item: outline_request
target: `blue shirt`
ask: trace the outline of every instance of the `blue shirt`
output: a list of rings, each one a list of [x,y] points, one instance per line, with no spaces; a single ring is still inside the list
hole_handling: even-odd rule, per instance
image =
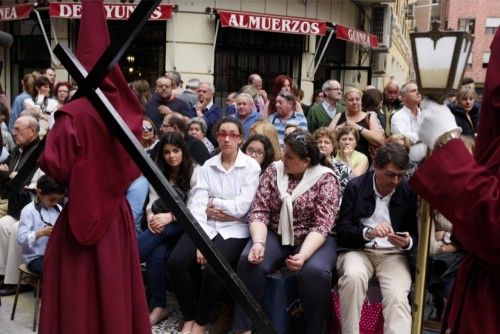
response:
[[[26,99],[31,98],[31,97],[28,93],[24,92],[23,92],[16,97],[12,105],[11,113],[9,123],[9,130],[11,133],[15,122],[23,110],[23,104]]]
[[[248,139],[251,126],[257,121],[262,119],[262,115],[255,110],[250,113],[250,114],[245,120],[241,120],[238,116],[239,116],[237,113],[233,115],[232,116],[236,118],[241,121],[242,121],[243,129],[243,136],[245,141]]]
[[[283,120],[280,118],[278,113],[276,113],[269,115],[268,120],[276,127],[278,134],[279,142],[282,147],[284,143],[285,131],[287,124],[294,124],[303,130],[308,131],[307,120],[303,113],[299,112],[293,112],[290,118]]]
[[[48,224],[54,225],[59,215],[60,207],[59,205],[59,212],[55,207],[49,208],[45,208],[41,203],[39,212],[35,206],[35,203],[32,201],[22,209],[19,223],[17,241],[22,247],[22,256],[27,264],[34,260],[34,259],[44,255],[45,250],[48,240],[48,236],[43,236],[37,239],[35,235],[36,231],[44,228]]]

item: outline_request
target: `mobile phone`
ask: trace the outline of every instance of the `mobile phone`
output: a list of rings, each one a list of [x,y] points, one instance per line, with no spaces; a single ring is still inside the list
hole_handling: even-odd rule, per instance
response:
[[[403,237],[407,237],[409,235],[405,232],[395,232],[395,235]]]

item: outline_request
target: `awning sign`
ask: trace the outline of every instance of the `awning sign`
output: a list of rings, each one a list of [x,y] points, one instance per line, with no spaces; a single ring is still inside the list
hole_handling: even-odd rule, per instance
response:
[[[294,17],[280,16],[275,16],[256,13],[233,11],[217,10],[220,17],[221,26],[243,29],[264,31],[307,35],[325,35],[326,29],[326,22],[312,19]]]
[[[336,38],[344,40],[374,48],[378,46],[379,42],[377,36],[369,33],[338,24],[335,25],[336,33]]]
[[[82,3],[66,2],[50,2],[49,13],[51,17],[55,17],[73,19],[81,19]],[[123,4],[105,3],[104,7],[107,20],[127,20],[135,9],[137,5],[129,4]],[[166,20],[170,19],[172,15],[173,5],[166,4],[168,5],[160,5],[155,9],[150,18],[150,20]]]
[[[7,21],[18,20],[28,18],[32,9],[33,5],[34,4],[21,4],[23,5],[18,5],[6,6],[0,7],[0,21]]]

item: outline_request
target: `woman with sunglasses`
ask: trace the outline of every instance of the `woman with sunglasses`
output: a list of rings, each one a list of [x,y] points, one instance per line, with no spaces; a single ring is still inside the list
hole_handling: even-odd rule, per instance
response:
[[[249,236],[248,226],[245,217],[249,209],[258,185],[259,180],[260,166],[256,161],[242,152],[239,147],[243,133],[242,124],[236,119],[232,117],[224,117],[215,127],[215,135],[221,152],[207,161],[200,169],[196,186],[191,190],[188,203],[188,208],[205,232],[229,263],[235,267],[242,250],[246,244]],[[180,333],[205,334],[205,328],[216,305],[224,291],[223,287],[216,274],[206,261],[204,257],[188,236],[183,235],[169,258],[168,269],[174,290],[182,313],[184,317],[184,325]],[[201,286],[196,286],[196,282],[191,275],[193,267],[198,274],[201,270]]]
[[[261,167],[261,174],[265,171],[268,166],[274,161],[274,150],[270,139],[263,135],[256,134],[249,137],[248,139],[242,147],[243,152],[257,161]]]
[[[154,325],[167,317],[166,303],[167,277],[166,263],[169,255],[182,234],[183,230],[176,220],[165,202],[159,198],[155,190],[150,186],[149,200],[145,212],[148,228],[138,236],[138,246],[141,262],[146,261],[146,277],[150,294],[150,306],[152,310],[150,314],[150,324]],[[170,132],[163,135],[159,143],[159,148],[155,163],[166,178],[174,188],[180,198],[185,201],[189,191],[196,181],[196,174],[192,159],[181,134],[174,132]]]
[[[330,306],[331,292],[331,274],[336,262],[335,242],[330,233],[337,215],[338,207],[338,184],[332,170],[319,150],[313,137],[303,131],[297,130],[285,138],[284,153],[282,160],[273,163],[263,174],[248,217],[251,238],[240,256],[237,272],[252,294],[258,301],[262,300],[266,276],[284,266],[297,273],[299,295],[302,302],[307,329],[307,333],[314,334],[321,333],[331,310]],[[233,329],[238,333],[250,333],[252,323],[238,307],[234,319]]]
[[[141,144],[145,151],[149,154],[155,146],[159,141],[156,128],[153,121],[149,118],[144,116],[143,121],[143,130],[141,140]]]

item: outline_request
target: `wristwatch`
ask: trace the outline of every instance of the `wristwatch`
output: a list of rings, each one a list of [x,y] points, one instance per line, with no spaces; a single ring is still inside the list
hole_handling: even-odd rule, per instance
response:
[[[364,127],[363,126],[359,126],[358,131],[360,135],[364,129]]]
[[[366,227],[364,231],[364,236],[365,238],[371,240],[375,238],[370,237],[370,234],[373,229],[372,227]]]

